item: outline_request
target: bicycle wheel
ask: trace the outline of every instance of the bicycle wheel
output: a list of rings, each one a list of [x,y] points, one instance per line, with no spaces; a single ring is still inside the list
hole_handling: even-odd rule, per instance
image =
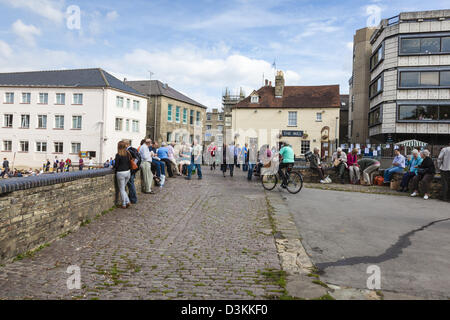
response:
[[[301,174],[297,172],[290,172],[288,175],[288,180],[287,189],[291,194],[295,194],[299,192],[302,189],[303,185],[303,179]]]
[[[269,191],[274,189],[277,184],[278,180],[276,175],[262,175],[261,178],[262,184],[264,188],[265,189]]]

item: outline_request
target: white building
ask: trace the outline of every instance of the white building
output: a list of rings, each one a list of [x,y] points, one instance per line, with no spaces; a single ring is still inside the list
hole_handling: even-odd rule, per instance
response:
[[[121,140],[130,140],[133,146],[138,146],[140,141],[146,135],[147,98],[102,69],[91,69],[5,73],[0,73],[0,156],[2,160],[6,157],[14,167],[41,167],[47,158],[52,162],[56,155],[60,160],[70,158],[74,163],[79,161],[80,152],[86,152],[99,164],[116,155],[117,143]]]

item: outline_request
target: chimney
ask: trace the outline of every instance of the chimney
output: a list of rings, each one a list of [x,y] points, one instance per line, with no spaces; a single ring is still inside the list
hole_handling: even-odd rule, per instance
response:
[[[273,86],[272,85],[272,83],[273,82],[269,81],[269,87]]]
[[[125,77],[123,82],[126,82],[127,80],[127,78]]]
[[[268,79],[265,79],[265,86],[268,86]]]
[[[284,88],[285,84],[284,75],[282,71],[277,71],[277,74],[275,78],[275,97],[281,98],[283,95]]]

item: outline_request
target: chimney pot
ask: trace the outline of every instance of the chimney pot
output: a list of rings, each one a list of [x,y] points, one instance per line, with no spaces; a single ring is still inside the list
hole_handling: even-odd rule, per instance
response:
[[[269,87],[273,86],[272,85],[272,83],[273,82],[269,81]]]
[[[265,79],[265,86],[268,86],[268,79]]]

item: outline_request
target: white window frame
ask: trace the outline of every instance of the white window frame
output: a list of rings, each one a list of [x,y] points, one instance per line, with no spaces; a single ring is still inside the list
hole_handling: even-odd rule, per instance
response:
[[[64,129],[65,122],[65,118],[64,115],[55,115],[54,122],[54,129],[60,129],[60,130]],[[61,122],[62,119],[62,124]]]
[[[47,129],[47,124],[48,116],[43,114],[39,115],[37,115],[37,128],[40,129]],[[41,121],[43,125],[44,123],[44,118],[45,120],[45,126],[39,126],[39,125]]]
[[[21,114],[21,124],[20,128],[25,129],[29,129],[30,127],[30,115],[28,114]],[[24,124],[24,119],[27,119],[25,123]]]
[[[47,105],[48,103],[48,93],[41,93],[43,92],[39,93],[39,104],[42,104]]]
[[[132,99],[128,98],[127,97],[126,104],[127,109],[130,109],[131,107],[131,100]]]
[[[3,142],[2,146],[3,150],[1,151],[8,152],[12,152],[12,140],[3,140]],[[8,148],[5,147],[8,146]]]
[[[255,95],[251,96],[251,103],[259,103],[259,96]]]
[[[73,115],[72,118],[72,129],[75,130],[81,130],[82,128],[82,116],[80,115]],[[73,125],[76,123],[73,121],[76,121],[77,126]]]
[[[8,104],[14,104],[14,92],[6,92],[5,95],[5,103]]]
[[[65,105],[65,93],[56,93],[55,97],[56,101],[55,99],[55,104],[60,105]]]
[[[54,153],[62,154],[64,151],[64,143],[59,141],[55,141],[54,144]],[[57,145],[60,146],[61,146],[62,150],[60,151],[57,150]]]
[[[139,120],[132,120],[132,132],[137,133],[139,133]]]
[[[12,128],[13,126],[14,119],[14,115],[12,114],[4,114],[3,119],[3,127],[6,128]]]
[[[25,153],[29,152],[29,141],[27,140],[20,140],[19,143],[19,152]]]
[[[133,110],[135,111],[139,111],[140,109],[140,101],[137,100],[133,100]]]
[[[31,93],[27,92],[22,92],[22,94],[21,99],[22,99],[21,103],[24,104],[30,104],[31,102]]]
[[[73,96],[73,104],[76,105],[83,105],[83,94],[81,93],[74,93]]]
[[[316,122],[322,122],[322,114],[323,113],[320,112],[316,113]]]
[[[116,96],[116,107],[121,108],[125,107],[124,106],[124,98],[120,96]]]
[[[81,150],[81,143],[79,142],[71,142],[71,154],[78,154]],[[74,152],[74,146],[78,146],[77,151]]]
[[[116,117],[115,120],[115,131],[123,131],[123,118]]]
[[[288,127],[297,127],[298,120],[298,116],[297,111],[288,111]],[[291,119],[291,115],[295,115],[295,119],[293,117]],[[295,120],[295,124],[294,125],[294,120]]]
[[[43,141],[36,141],[36,152],[42,153],[46,153],[47,151],[47,142]],[[45,151],[44,149],[45,146]]]

